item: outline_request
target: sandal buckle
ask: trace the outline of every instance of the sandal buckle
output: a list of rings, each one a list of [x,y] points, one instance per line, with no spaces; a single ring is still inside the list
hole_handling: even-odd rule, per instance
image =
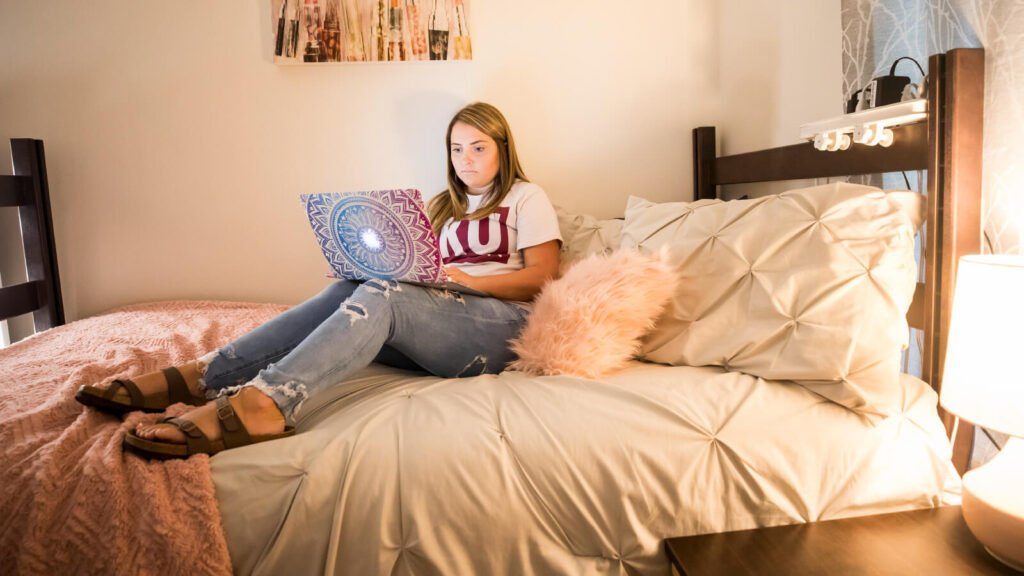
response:
[[[233,407],[226,401],[222,403],[219,402],[216,407],[217,409],[217,415],[220,420],[225,421],[231,419],[235,414]]]

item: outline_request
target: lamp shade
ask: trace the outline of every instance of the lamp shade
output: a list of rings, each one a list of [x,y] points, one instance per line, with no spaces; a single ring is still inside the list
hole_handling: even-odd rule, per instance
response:
[[[1024,292],[1024,255],[977,255],[960,258],[940,399],[942,407],[968,421],[1013,436],[1024,437]]]

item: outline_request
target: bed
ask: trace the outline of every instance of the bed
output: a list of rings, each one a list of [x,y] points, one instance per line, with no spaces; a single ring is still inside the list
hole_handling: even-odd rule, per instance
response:
[[[939,379],[956,257],[978,251],[980,154],[981,52],[962,49],[933,57],[929,123],[900,128],[892,149],[859,148],[840,153],[815,152],[809,144],[731,157],[716,157],[713,129],[695,129],[695,198],[717,215],[740,205],[711,200],[717,185],[761,180],[826,177],[896,170],[929,170],[925,280],[906,297],[905,318],[925,332],[924,378],[894,373],[884,388],[892,409],[876,414],[840,405],[812,374],[807,385],[750,374],[728,364],[692,366],[636,361],[600,382],[572,376],[531,376],[518,372],[448,380],[374,364],[311,401],[297,422],[298,436],[181,462],[151,463],[120,453],[120,433],[151,415],[132,414],[124,421],[83,409],[71,399],[78,385],[191,359],[281,312],[283,306],[216,302],[174,302],[133,306],[45,331],[0,353],[0,430],[4,467],[0,480],[0,572],[9,573],[53,572],[75,567],[78,573],[399,574],[669,574],[660,541],[669,537],[938,506],[959,501],[959,475],[969,458],[969,429],[961,423],[951,446],[954,423],[936,410]],[[666,209],[636,201],[618,223],[572,214],[562,218],[573,257],[612,249],[631,233],[636,211]],[[825,184],[828,194],[845,195],[851,187]],[[890,207],[885,192],[866,194]]]

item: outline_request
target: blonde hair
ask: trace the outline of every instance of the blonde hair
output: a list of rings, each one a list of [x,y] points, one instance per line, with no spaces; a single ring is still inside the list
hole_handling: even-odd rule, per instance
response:
[[[482,219],[493,213],[505,198],[516,180],[528,181],[520,164],[509,124],[500,111],[492,105],[480,101],[468,105],[455,114],[448,126],[446,137],[447,171],[448,189],[433,197],[426,208],[435,235],[439,235],[442,227],[449,219],[460,220],[467,218],[468,201],[466,184],[459,178],[451,160],[451,133],[456,123],[463,123],[471,126],[493,139],[498,146],[499,160],[499,168],[490,190],[484,200],[483,204],[468,217],[473,220]]]

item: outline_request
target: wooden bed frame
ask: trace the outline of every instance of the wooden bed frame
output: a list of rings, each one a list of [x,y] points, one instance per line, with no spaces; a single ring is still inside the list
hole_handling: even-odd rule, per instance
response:
[[[0,207],[18,207],[27,274],[27,282],[0,288],[0,321],[32,312],[35,331],[38,332],[65,323],[53,233],[51,210],[43,144],[42,140],[26,139],[11,139],[11,147],[14,175],[0,175]]]
[[[940,390],[957,261],[961,255],[981,253],[981,170],[984,52],[980,49],[958,49],[929,59],[928,122],[895,128],[895,143],[888,148],[853,145],[848,151],[820,152],[808,143],[731,156],[717,157],[715,130],[712,126],[693,130],[695,198],[715,198],[718,185],[924,170],[928,170],[928,211],[925,248],[925,281],[918,285],[908,317],[909,324],[924,331],[923,379]],[[33,311],[36,332],[65,323],[55,249],[43,147],[41,140],[11,139],[14,176],[0,176],[0,207],[19,207],[29,281],[0,289],[0,320]],[[954,417],[940,411],[943,421],[954,438],[954,463],[961,474],[968,468],[973,447],[973,426],[962,421],[957,428]]]
[[[924,331],[922,379],[940,391],[957,264],[960,256],[980,253],[982,239],[981,216],[981,183],[984,71],[983,49],[958,49],[929,58],[927,121],[894,129],[895,143],[889,148],[853,144],[848,151],[822,152],[807,143],[718,158],[714,127],[700,127],[693,130],[694,164],[694,194],[696,199],[716,198],[717,185],[820,178],[891,172],[927,170],[927,218],[924,254],[925,281],[918,284],[907,319],[910,326]],[[940,408],[940,415],[953,441],[953,463],[961,474],[968,469],[973,451],[974,426],[960,422]]]

